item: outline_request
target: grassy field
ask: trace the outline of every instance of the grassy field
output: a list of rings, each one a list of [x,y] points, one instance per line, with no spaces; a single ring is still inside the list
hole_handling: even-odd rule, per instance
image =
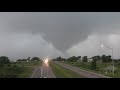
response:
[[[40,66],[41,66],[42,62],[38,61],[34,62],[18,62],[12,63],[8,65],[4,65],[4,67],[0,67],[0,78],[29,78],[33,72],[34,68]]]
[[[32,72],[34,69],[35,68],[29,67],[25,67],[21,68],[24,70],[18,75],[18,78],[29,78],[31,76]]]
[[[57,78],[84,78],[84,77],[68,69],[64,68],[63,67],[59,65],[54,63],[54,62],[51,61],[50,63],[51,69],[52,69],[54,73]]]
[[[68,64],[74,66],[76,66],[82,69],[90,71],[101,74],[107,76],[113,77],[112,74],[113,73],[107,73],[107,74],[104,72],[105,73],[101,72],[101,69],[111,65],[111,63],[97,63],[97,68],[99,68],[95,70],[91,70],[90,67],[91,64],[89,62],[85,63],[79,62],[63,62]],[[114,76],[116,78],[120,78],[120,65],[115,64],[115,66],[117,69]]]

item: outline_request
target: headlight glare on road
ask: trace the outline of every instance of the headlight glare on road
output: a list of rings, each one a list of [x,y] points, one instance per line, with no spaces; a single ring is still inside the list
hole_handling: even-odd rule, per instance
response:
[[[47,60],[46,58],[44,62],[47,63],[48,63],[48,57]]]

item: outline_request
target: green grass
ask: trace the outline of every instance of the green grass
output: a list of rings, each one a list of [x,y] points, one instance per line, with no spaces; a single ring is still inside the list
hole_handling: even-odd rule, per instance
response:
[[[22,73],[19,74],[18,78],[29,78],[31,76],[34,69],[35,68],[42,65],[42,62],[38,61],[35,62],[35,61],[31,62],[17,62],[14,64],[23,68],[22,71],[23,69]]]
[[[59,65],[54,63],[54,62],[51,61],[50,63],[51,69],[52,69],[54,73],[57,78],[84,78],[84,77],[68,69],[64,68],[63,67]]]
[[[90,63],[87,62],[87,63],[74,62],[70,63],[72,62],[65,62],[65,63],[70,65],[73,66],[80,67],[78,68],[82,69],[93,72],[100,74],[101,74],[98,69],[94,70],[91,70],[90,67]]]
[[[34,69],[35,68],[29,67],[24,67],[22,73],[21,72],[18,76],[18,78],[29,78],[31,76],[32,72]]]
[[[17,66],[16,68],[12,67],[1,67],[0,70],[0,78],[29,78],[31,75],[34,69],[33,67],[19,67]]]
[[[91,64],[89,62],[85,63],[79,62],[63,62],[72,66],[76,66],[82,69],[93,72],[107,76],[113,77],[112,73],[108,73],[108,74],[101,72],[100,69],[101,69],[111,65],[111,63],[97,63],[97,67],[100,68],[96,70],[91,70],[90,67]],[[115,63],[115,68],[116,66],[117,70],[114,77],[116,78],[120,78],[120,65],[116,64]]]
[[[35,67],[43,65],[42,64],[42,62],[38,61],[34,62],[16,62],[10,65],[16,65],[22,67]]]
[[[116,65],[117,71],[116,69],[115,78],[120,78],[120,65]]]
[[[42,62],[38,61],[34,62],[20,62],[12,63],[8,66],[9,65],[4,65],[4,67],[1,67],[0,70],[0,78],[4,77],[7,78],[13,77],[14,78],[28,78],[32,75],[34,68],[35,68],[42,65]],[[16,67],[13,66],[17,65],[16,66]]]

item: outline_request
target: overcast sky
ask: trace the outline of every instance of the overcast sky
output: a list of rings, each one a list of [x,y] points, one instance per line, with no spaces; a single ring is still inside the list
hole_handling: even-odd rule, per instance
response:
[[[104,54],[108,55],[111,54],[111,51],[105,47],[103,48],[100,47],[101,44],[104,44],[114,48],[114,58],[120,58],[120,13],[118,12],[0,12],[0,56],[7,56],[12,59],[24,58],[36,56],[43,58],[47,56],[51,58],[59,56],[66,57],[75,55],[76,56],[82,56],[86,55],[90,57],[94,55],[100,55]]]

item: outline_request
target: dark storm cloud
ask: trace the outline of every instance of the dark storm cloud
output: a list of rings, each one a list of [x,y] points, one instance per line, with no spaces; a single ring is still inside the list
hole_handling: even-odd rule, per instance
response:
[[[23,12],[25,13],[21,12],[11,13],[7,12],[9,13],[0,13],[0,20],[1,32],[18,33],[30,34],[32,33],[34,35],[42,34],[44,39],[49,43],[52,43],[55,48],[63,52],[64,52],[73,46],[77,44],[82,41],[86,40],[90,34],[91,35],[92,33],[105,34],[117,33],[119,32],[120,20],[120,13],[104,12]]]
[[[0,15],[1,16],[2,16],[5,23],[7,23],[9,29],[10,29],[15,32],[30,33],[36,34],[37,33],[45,33],[44,39],[52,43],[55,47],[56,48],[62,51],[64,51],[68,49],[72,46],[80,42],[81,41],[85,40],[88,36],[90,34],[93,32],[99,32],[110,33],[114,31],[106,30],[95,30],[98,28],[103,28],[115,26],[118,24],[120,24],[120,13],[103,13],[97,12],[99,13],[92,12],[94,13],[83,12],[85,13],[79,12],[56,12],[58,13],[52,12],[35,12],[33,13],[5,13]]]

